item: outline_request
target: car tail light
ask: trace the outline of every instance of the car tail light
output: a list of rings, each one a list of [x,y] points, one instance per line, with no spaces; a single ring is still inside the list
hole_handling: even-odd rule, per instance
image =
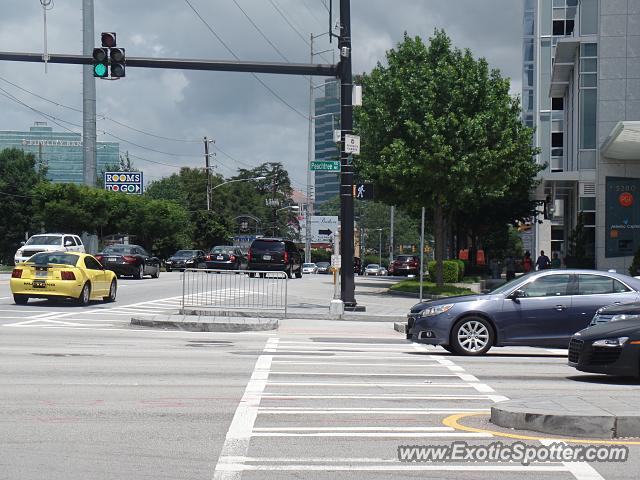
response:
[[[137,259],[135,258],[137,257],[131,256],[126,255],[122,257],[125,262],[128,263],[135,263]]]
[[[96,255],[95,258],[101,263],[102,263],[104,259],[103,255]]]
[[[289,259],[288,251],[287,253],[285,250],[283,258],[285,264],[288,263]]]
[[[12,278],[21,278],[22,274],[22,269],[13,269],[12,274]]]
[[[71,281],[76,280],[75,274],[73,272],[69,271],[62,271],[61,274],[61,280],[69,280]]]
[[[416,267],[417,265],[417,261],[413,260],[409,262],[409,265],[412,267]]]
[[[253,255],[251,250],[249,250],[247,257],[248,261],[251,262],[252,260]]]
[[[212,256],[211,254],[207,254],[205,257],[206,262],[207,261],[211,261],[212,260]]]

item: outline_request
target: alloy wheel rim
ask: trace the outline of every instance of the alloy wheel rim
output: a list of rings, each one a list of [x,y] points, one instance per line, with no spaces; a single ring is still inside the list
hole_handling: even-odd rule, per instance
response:
[[[144,268],[141,264],[139,267],[139,276],[142,278],[144,275]]]
[[[88,303],[89,299],[89,289],[86,285],[83,291],[83,303]]]
[[[113,301],[115,299],[116,295],[116,286],[115,282],[113,282],[111,283],[110,292],[110,297]]]
[[[473,320],[474,321],[469,321],[462,324],[458,331],[457,338],[460,345],[465,351],[472,352],[478,352],[486,348],[489,341],[489,332],[486,326],[481,322]]]

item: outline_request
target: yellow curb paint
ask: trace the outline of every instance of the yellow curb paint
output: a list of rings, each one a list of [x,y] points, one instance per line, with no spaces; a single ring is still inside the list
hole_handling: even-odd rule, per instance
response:
[[[510,438],[520,440],[529,440],[533,441],[550,440],[568,443],[590,444],[609,445],[640,445],[640,441],[609,440],[603,439],[588,439],[570,438],[548,437],[542,437],[522,435],[497,431],[472,427],[460,424],[460,420],[471,416],[488,415],[485,413],[472,412],[474,413],[463,412],[458,414],[450,415],[443,420],[443,425],[462,431],[476,433],[487,433],[497,437]]]

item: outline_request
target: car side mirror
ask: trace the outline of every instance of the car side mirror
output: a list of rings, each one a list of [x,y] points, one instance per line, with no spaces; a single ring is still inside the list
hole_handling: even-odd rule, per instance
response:
[[[21,241],[20,244],[22,246],[23,246],[27,243],[25,241]]]
[[[508,299],[509,298],[515,301],[526,296],[526,294],[524,290],[519,289],[514,291],[509,295]]]

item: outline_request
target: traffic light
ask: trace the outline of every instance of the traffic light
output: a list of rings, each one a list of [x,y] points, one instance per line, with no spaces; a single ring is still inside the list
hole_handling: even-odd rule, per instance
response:
[[[93,71],[94,77],[105,78],[108,76],[108,48],[94,48],[93,53]]]
[[[111,78],[120,78],[125,77],[125,48],[110,48],[110,60]]]
[[[102,32],[101,37],[101,44],[103,47],[112,48],[116,46],[116,33],[114,32]]]

